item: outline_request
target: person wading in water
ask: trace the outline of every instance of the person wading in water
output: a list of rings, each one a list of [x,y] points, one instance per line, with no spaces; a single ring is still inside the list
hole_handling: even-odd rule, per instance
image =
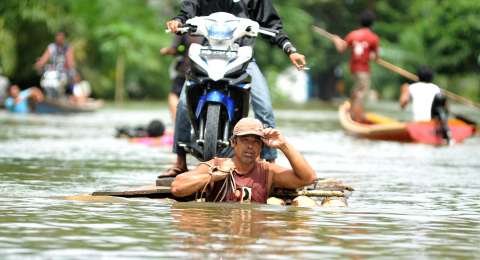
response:
[[[234,152],[233,158],[215,158],[207,162],[200,163],[196,169],[181,174],[176,177],[171,186],[172,193],[178,197],[184,197],[197,193],[202,198],[205,194],[206,201],[217,202],[247,202],[266,203],[272,187],[296,189],[313,183],[316,178],[316,174],[310,165],[304,158],[284,137],[279,130],[270,128],[265,129],[259,120],[251,118],[243,118],[235,125],[231,142]],[[290,169],[260,159],[260,154],[263,144],[282,151],[290,163]]]

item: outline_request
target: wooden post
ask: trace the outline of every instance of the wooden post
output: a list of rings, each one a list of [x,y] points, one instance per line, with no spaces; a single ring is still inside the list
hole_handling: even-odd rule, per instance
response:
[[[124,81],[125,69],[125,58],[123,54],[120,54],[117,58],[116,64],[115,83],[115,104],[119,104],[123,103],[125,94],[125,89],[124,85],[125,85]]]

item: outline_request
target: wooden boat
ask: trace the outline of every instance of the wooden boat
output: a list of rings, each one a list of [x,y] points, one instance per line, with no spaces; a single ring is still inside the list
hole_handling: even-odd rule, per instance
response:
[[[315,197],[321,197],[323,200],[337,198],[345,202],[354,190],[353,188],[338,181],[331,179],[318,179],[311,185],[302,189],[293,190],[283,189],[274,189],[270,197],[276,197],[285,200],[288,205],[296,197],[300,196]],[[180,201],[191,201],[195,200],[195,196],[183,197],[182,198],[176,197],[171,193],[170,186],[174,178],[161,178],[163,179],[158,179],[155,185],[142,186],[137,188],[125,191],[101,191],[93,192],[90,196],[108,196],[128,198],[137,198],[141,197],[155,199],[161,199],[168,198]]]
[[[437,133],[437,127],[438,123],[434,120],[421,122],[402,122],[383,116],[372,113],[366,113],[366,119],[368,123],[361,123],[353,120],[350,115],[350,103],[347,101],[339,107],[339,115],[340,123],[347,133],[358,137],[376,140],[380,140],[404,142],[411,142],[438,145],[443,144],[443,141]],[[474,124],[470,124],[464,121],[456,119],[449,119],[448,124],[453,140],[458,143],[471,136],[474,135],[476,128]]]
[[[372,113],[366,113],[366,119],[368,123],[362,123],[354,121],[351,117],[349,112],[350,108],[349,102],[345,102],[339,109],[339,117],[342,127],[350,134],[360,137],[375,140],[381,140],[405,142],[414,142],[438,145],[442,144],[442,140],[436,133],[437,125],[437,121],[413,122],[401,122],[394,119]],[[458,119],[449,119],[448,124],[453,138],[456,142],[460,142],[474,134],[476,129],[475,124],[470,124]]]
[[[35,104],[34,113],[43,114],[56,114],[77,113],[94,112],[103,106],[103,101],[97,100],[90,100],[84,104],[80,105],[75,105],[71,104],[67,101],[63,100],[43,100],[45,101]]]

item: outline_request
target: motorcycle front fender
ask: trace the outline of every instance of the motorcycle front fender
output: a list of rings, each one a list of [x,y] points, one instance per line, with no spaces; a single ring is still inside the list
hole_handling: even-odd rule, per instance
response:
[[[230,97],[226,95],[222,92],[218,90],[212,90],[206,94],[201,96],[199,100],[198,104],[196,108],[195,114],[197,121],[200,117],[202,112],[205,105],[206,104],[211,102],[218,103],[222,104],[227,110],[228,118],[229,121],[232,121],[234,117],[234,113],[235,105],[234,100]]]

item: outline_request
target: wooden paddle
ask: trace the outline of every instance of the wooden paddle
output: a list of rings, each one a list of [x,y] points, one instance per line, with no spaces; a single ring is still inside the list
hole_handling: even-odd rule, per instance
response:
[[[397,73],[402,76],[410,80],[415,81],[420,81],[417,75],[410,72],[404,69],[384,60],[385,59],[377,58],[375,61],[376,63],[393,72]],[[475,108],[480,109],[480,104],[474,102],[462,96],[456,94],[445,89],[442,89],[442,92],[449,98],[458,102],[463,103],[471,107]],[[313,30],[317,33],[327,38],[333,42],[335,38],[342,39],[338,36],[330,33],[322,28],[313,25]]]

